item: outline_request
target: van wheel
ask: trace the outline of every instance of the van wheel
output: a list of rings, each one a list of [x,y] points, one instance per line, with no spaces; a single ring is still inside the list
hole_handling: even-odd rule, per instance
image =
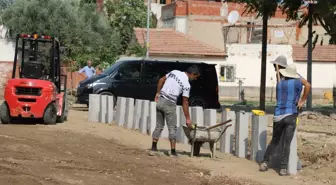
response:
[[[43,120],[45,124],[52,125],[56,124],[57,118],[57,109],[55,103],[50,103],[45,110],[43,117]]]
[[[113,96],[113,105],[114,103],[113,107],[114,109],[117,103],[117,99],[116,96],[114,96],[114,94],[110,92],[104,91],[105,92],[101,92],[100,95],[102,95]]]
[[[206,102],[203,98],[199,97],[191,97],[189,100],[189,105],[192,106],[196,106],[203,107],[204,110],[206,107]]]
[[[11,118],[8,106],[6,102],[3,102],[0,107],[0,117],[2,124],[7,124],[11,123]]]

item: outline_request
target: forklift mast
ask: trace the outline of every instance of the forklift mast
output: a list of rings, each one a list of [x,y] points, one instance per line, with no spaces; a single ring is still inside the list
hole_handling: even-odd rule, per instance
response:
[[[16,78],[16,71],[18,64],[18,58],[20,61],[21,65],[19,65],[19,78],[38,79],[46,80],[50,81],[56,85],[59,94],[61,91],[61,77],[60,54],[60,44],[59,40],[55,37],[51,36],[42,36],[35,33],[31,35],[29,34],[18,34],[16,37],[14,60],[12,78]],[[21,50],[21,54],[19,57],[19,50]]]

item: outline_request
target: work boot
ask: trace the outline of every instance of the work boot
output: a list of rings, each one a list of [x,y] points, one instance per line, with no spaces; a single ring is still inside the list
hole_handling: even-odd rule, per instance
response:
[[[264,162],[260,164],[260,168],[259,171],[264,172],[268,170],[268,166],[266,162]]]
[[[153,146],[149,151],[148,155],[151,156],[159,156],[159,152],[157,148],[153,148]]]
[[[165,153],[166,156],[173,157],[178,157],[178,156],[177,152],[167,151]]]
[[[175,157],[179,157],[178,156],[177,152],[171,152],[171,156]]]
[[[279,173],[280,176],[288,176],[289,175],[287,171],[287,169],[281,169]]]
[[[151,151],[154,152],[158,152],[158,149],[156,148],[151,148]]]

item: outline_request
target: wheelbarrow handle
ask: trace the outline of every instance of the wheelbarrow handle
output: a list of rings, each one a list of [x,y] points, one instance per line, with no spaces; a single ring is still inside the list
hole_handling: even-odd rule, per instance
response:
[[[227,129],[228,128],[232,126],[232,124],[230,124],[226,126],[223,130],[218,138],[215,142],[216,144],[220,138],[221,140],[222,135],[224,134]]]
[[[206,128],[205,129],[205,130],[209,130],[215,128],[226,124],[232,121],[232,119],[230,119],[226,121],[212,126],[210,126]]]

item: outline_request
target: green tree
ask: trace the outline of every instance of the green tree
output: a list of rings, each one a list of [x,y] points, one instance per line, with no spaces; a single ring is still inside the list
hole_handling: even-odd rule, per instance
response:
[[[4,10],[5,9],[11,5],[16,1],[14,0],[0,0],[0,10]]]
[[[15,2],[15,0],[0,0],[0,24],[4,23],[3,22],[2,19],[2,15],[3,11]]]
[[[80,1],[76,0],[17,0],[14,4],[6,9],[3,14],[3,21],[5,26],[10,29],[10,35],[12,39],[17,33],[32,33],[36,31],[37,33],[57,36],[61,42],[62,46],[66,47],[69,51],[69,53],[64,59],[68,61],[76,61],[78,65],[85,63],[88,59],[92,59],[95,65],[105,65],[114,62],[116,57],[121,54],[120,41],[120,37],[117,31],[111,28],[106,18],[102,15],[96,12],[95,5],[91,4],[86,4],[80,7]]]
[[[267,14],[268,18],[274,16],[277,9],[279,6],[283,12],[287,14],[287,20],[300,20],[300,27],[306,24],[308,20],[308,14],[303,14],[300,18],[298,15],[299,9],[302,5],[303,1],[299,0],[267,0],[265,3],[265,0],[231,0],[231,2],[246,3],[246,9],[245,13],[258,12],[258,16],[263,16],[264,6],[267,10]],[[318,4],[314,5],[314,11],[313,18],[314,16],[314,21],[319,23],[325,30],[327,34],[331,37],[329,41],[330,44],[336,44],[336,17],[334,12],[336,11],[336,0],[317,0]],[[318,36],[315,37],[315,43],[317,40]]]
[[[124,54],[127,50],[138,51],[137,53],[143,53],[140,47],[136,45],[130,44],[134,36],[134,32],[133,27],[141,27],[143,28],[147,26],[147,6],[145,5],[143,0],[110,0],[105,3],[106,11],[108,17],[111,25],[114,28],[120,33],[122,39],[121,44],[122,50]],[[155,17],[151,12],[150,27],[152,28],[156,27],[156,21]]]

